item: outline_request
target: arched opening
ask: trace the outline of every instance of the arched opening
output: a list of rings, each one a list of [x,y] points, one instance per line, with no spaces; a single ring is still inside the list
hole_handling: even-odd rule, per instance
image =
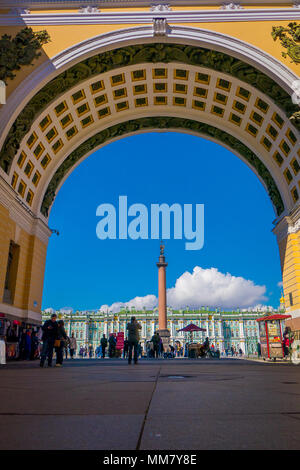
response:
[[[129,45],[112,49],[109,45],[96,55],[93,50],[86,53],[83,45],[71,52],[75,58],[69,69],[64,55],[56,60],[66,61],[62,72],[50,73],[51,80],[46,78],[22,108],[12,112],[0,155],[0,161],[4,177],[19,202],[33,218],[30,233],[39,240],[34,239],[36,254],[31,257],[29,271],[38,270],[41,277],[46,254],[47,238],[47,220],[55,196],[70,173],[81,160],[108,143],[126,136],[157,130],[181,131],[200,136],[219,143],[236,154],[251,167],[265,187],[273,204],[277,223],[277,235],[280,248],[282,270],[287,273],[284,282],[289,309],[297,311],[300,299],[297,282],[290,282],[292,272],[297,264],[297,253],[293,251],[292,262],[289,256],[287,267],[285,253],[293,243],[287,229],[295,226],[299,196],[297,162],[299,151],[296,129],[287,117],[294,108],[289,93],[289,82],[293,77],[286,72],[278,82],[273,81],[277,64],[273,61],[269,75],[255,60],[251,47],[248,52],[252,56],[247,63],[245,49],[234,48],[232,55],[220,42],[213,48],[195,46],[196,39],[174,41],[170,36],[167,41],[144,39],[136,40],[126,40]],[[42,280],[22,303],[31,311],[31,304],[41,306]],[[38,301],[34,300],[38,293]]]

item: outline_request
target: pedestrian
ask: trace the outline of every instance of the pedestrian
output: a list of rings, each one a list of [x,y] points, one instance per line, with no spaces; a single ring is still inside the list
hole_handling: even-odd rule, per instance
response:
[[[27,330],[26,332],[25,339],[25,348],[24,350],[25,360],[30,360],[31,356],[32,343],[31,342],[31,330]]]
[[[0,365],[5,365],[6,363],[6,348],[5,339],[4,335],[1,335],[0,338]]]
[[[129,347],[128,339],[127,336],[124,342],[123,354],[123,358],[126,359],[128,357],[128,353]]]
[[[76,354],[77,343],[76,339],[74,335],[74,332],[72,332],[69,344],[70,354],[71,359],[73,359],[75,352]]]
[[[57,337],[58,324],[56,320],[58,315],[52,313],[50,320],[46,320],[42,327],[43,333],[42,337],[43,345],[41,354],[40,367],[43,367],[47,357],[48,363],[48,367],[51,367],[52,365],[54,343]]]
[[[104,333],[103,336],[101,339],[102,356],[103,360],[105,357],[105,352],[108,342],[106,337]]]
[[[109,345],[109,357],[112,358],[115,356],[116,348],[116,339],[113,333],[111,333],[108,341]]]
[[[164,356],[164,347],[163,342],[161,337],[160,336],[159,349],[159,356],[162,357]]]
[[[23,329],[21,334],[19,346],[19,359],[22,360],[26,359],[26,354],[25,349],[26,351],[26,346],[27,330],[25,329]]]
[[[160,350],[160,340],[161,340],[160,336],[158,332],[155,332],[151,339],[151,341],[153,345],[153,357],[158,358]]]
[[[95,357],[99,358],[100,354],[101,347],[99,346],[97,346],[95,350]]]
[[[67,340],[67,335],[64,326],[64,322],[63,320],[59,320],[58,322],[57,337],[54,344],[56,353],[56,367],[58,367],[62,366],[63,362],[63,358],[65,347]]]
[[[291,331],[291,329],[290,327],[286,327],[283,334],[283,344],[284,354],[284,358],[288,358],[290,354],[291,350],[291,346],[294,340],[294,337]]]
[[[93,346],[91,344],[89,347],[89,352],[88,350],[89,356],[89,358],[92,358],[94,354]]]
[[[140,338],[139,335],[139,330],[143,327],[137,322],[136,317],[132,316],[131,319],[130,323],[127,324],[128,338],[128,364],[131,364],[132,360],[132,352],[134,352],[134,364],[138,364],[138,347]]]
[[[37,358],[38,356],[38,345],[39,343],[38,338],[35,332],[36,331],[32,331],[31,336],[31,352],[30,359],[33,360]]]

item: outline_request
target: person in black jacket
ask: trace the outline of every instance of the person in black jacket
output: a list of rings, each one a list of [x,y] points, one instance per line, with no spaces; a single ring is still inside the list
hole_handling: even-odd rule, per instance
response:
[[[57,344],[55,348],[56,354],[56,365],[57,367],[62,366],[65,347],[67,343],[68,339],[64,326],[64,321],[59,319],[58,323],[57,334],[56,342]]]
[[[47,356],[48,359],[48,367],[52,367],[52,359],[53,355],[54,343],[57,338],[58,324],[56,320],[58,315],[52,313],[51,319],[46,321],[42,327],[43,333],[42,337],[43,345],[41,354],[40,367],[43,367]]]
[[[105,357],[105,352],[108,342],[106,336],[105,338],[105,334],[104,333],[102,339],[101,337],[101,342],[102,356],[103,360]]]
[[[116,339],[114,335],[112,334],[110,334],[110,336],[108,340],[109,346],[109,357],[112,358],[115,356],[116,346]]]

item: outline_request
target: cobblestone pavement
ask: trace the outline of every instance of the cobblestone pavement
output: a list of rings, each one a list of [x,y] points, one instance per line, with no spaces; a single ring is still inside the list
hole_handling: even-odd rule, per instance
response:
[[[63,368],[40,368],[37,362],[15,362],[0,367],[0,449],[144,449],[148,450],[213,449],[300,449],[300,367],[289,364],[263,363],[237,359],[205,360],[174,359],[170,360],[141,360],[138,365],[129,365],[123,360],[86,360],[65,361]]]

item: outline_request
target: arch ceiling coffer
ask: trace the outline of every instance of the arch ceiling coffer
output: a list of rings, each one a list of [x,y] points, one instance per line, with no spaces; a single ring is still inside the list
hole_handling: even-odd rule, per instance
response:
[[[154,43],[129,46],[104,52],[84,60],[64,71],[44,86],[28,103],[19,114],[9,132],[0,153],[0,166],[9,175],[13,187],[30,207],[47,217],[57,189],[65,176],[85,153],[117,136],[152,128],[190,129],[197,134],[206,135],[239,153],[262,179],[279,216],[284,211],[285,205],[295,203],[299,198],[299,147],[296,130],[287,117],[297,108],[292,102],[290,95],[271,78],[251,65],[227,54],[209,49],[179,44]],[[280,180],[284,180],[285,188],[280,185]]]

